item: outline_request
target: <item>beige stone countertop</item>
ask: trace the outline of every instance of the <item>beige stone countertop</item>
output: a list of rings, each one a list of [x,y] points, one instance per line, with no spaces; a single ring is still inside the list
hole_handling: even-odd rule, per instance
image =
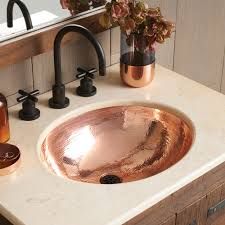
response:
[[[78,81],[71,83],[66,87],[71,103],[68,108],[59,110],[50,109],[47,104],[52,92],[39,96],[38,108],[41,112],[41,118],[32,122],[21,121],[17,117],[18,111],[22,105],[17,105],[9,109],[11,136],[9,143],[17,145],[22,152],[21,165],[15,173],[4,177],[0,177],[0,213],[9,219],[16,225],[120,225],[147,209],[218,165],[225,161],[225,96],[169,70],[157,65],[155,79],[149,86],[137,89],[124,86],[121,82],[119,75],[119,65],[115,65],[108,68],[107,76],[97,78],[94,83],[98,89],[97,95],[89,98],[78,97],[74,94]],[[155,103],[171,107],[184,113],[192,122],[195,128],[195,140],[188,154],[176,164],[160,174],[139,181],[114,185],[106,185],[83,183],[58,177],[50,173],[41,163],[39,159],[37,143],[41,134],[52,122],[60,117],[72,112],[74,116],[90,110],[107,106],[124,104],[124,102],[142,102]]]

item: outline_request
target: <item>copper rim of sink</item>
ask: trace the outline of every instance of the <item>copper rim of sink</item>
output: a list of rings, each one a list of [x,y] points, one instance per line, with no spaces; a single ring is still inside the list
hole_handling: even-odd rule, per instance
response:
[[[118,106],[108,107],[91,111],[67,120],[50,131],[42,143],[41,148],[41,160],[52,172],[59,176],[65,177],[73,180],[91,183],[100,183],[101,179],[107,182],[107,177],[114,178],[108,183],[118,180],[124,183],[143,179],[159,173],[170,167],[180,160],[187,153],[191,146],[193,141],[193,130],[189,123],[183,118],[166,110],[142,106]]]

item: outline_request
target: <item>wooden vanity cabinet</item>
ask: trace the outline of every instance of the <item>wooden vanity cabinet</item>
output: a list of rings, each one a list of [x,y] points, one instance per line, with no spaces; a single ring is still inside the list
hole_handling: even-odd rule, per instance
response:
[[[11,223],[4,217],[0,214],[0,225],[14,225]]]
[[[205,213],[207,209],[206,208],[206,196],[205,196],[200,199],[192,204],[188,206],[181,211],[177,213],[176,220],[176,225],[204,225],[205,223]]]
[[[176,220],[175,225],[225,225],[225,183],[211,191],[201,198],[192,204],[186,207],[182,210],[177,213],[176,214]]]
[[[220,186],[212,191],[207,195],[207,206],[206,225],[225,225],[225,182],[224,184]]]
[[[225,163],[223,163],[218,166],[182,188],[172,194],[152,207],[148,209],[139,215],[124,224],[125,225],[225,225]]]
[[[161,224],[159,225],[175,225],[175,215],[174,217],[167,220]],[[150,225],[152,224],[150,223],[149,223]]]

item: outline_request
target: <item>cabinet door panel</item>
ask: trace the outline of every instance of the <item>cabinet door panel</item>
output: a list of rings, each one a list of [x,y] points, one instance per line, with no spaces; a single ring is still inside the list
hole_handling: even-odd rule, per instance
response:
[[[224,184],[212,192],[207,196],[208,215],[208,217],[207,215],[206,225],[224,225],[225,223],[225,184]]]
[[[222,215],[218,216],[217,220],[213,221],[210,225],[224,225],[225,223],[225,215]]]
[[[196,202],[187,207],[183,210],[177,214],[176,225],[205,225],[204,212],[205,210],[206,212],[206,197],[203,197]]]
[[[174,217],[169,219],[165,222],[160,225],[175,225],[175,215]]]

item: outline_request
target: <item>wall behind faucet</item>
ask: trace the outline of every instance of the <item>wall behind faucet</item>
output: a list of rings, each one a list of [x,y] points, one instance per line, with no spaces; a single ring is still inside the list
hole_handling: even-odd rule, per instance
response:
[[[84,37],[80,36],[78,41],[73,42],[68,44],[62,48],[62,75],[64,83],[69,83],[75,79],[76,71],[77,67],[90,68],[94,67],[98,69],[98,59],[94,47]],[[34,89],[39,89],[42,93],[51,90],[55,75],[54,68],[53,51],[33,57],[32,61],[33,63]],[[110,67],[110,30],[106,31],[96,35],[95,36],[102,46],[104,50],[106,59],[106,65]]]
[[[223,66],[224,64],[223,68],[223,72],[221,84],[221,91],[224,95],[225,93],[225,58],[224,56],[224,61]]]
[[[220,91],[221,89],[221,84],[223,67],[225,42],[225,0],[218,0],[214,1],[210,0],[178,0],[177,10],[178,9],[177,19],[176,47],[174,57],[174,70],[211,88]]]
[[[204,7],[208,7],[211,13],[211,0],[206,0],[206,4],[199,4],[202,0],[148,0],[153,6],[160,6],[163,13],[167,18],[173,21],[177,24],[177,28],[171,39],[166,41],[165,45],[159,45],[157,51],[157,62],[166,67],[181,73],[188,77],[204,84],[225,94],[225,70],[222,66],[225,64],[224,53],[225,40],[223,26],[222,22],[218,23],[215,27],[213,22],[207,23],[206,20],[225,21],[225,15],[221,9],[219,15],[216,10],[225,5],[222,0],[218,0],[217,4],[212,4],[216,8],[214,14],[206,13]],[[0,92],[6,95],[10,106],[16,104],[16,98],[18,89],[24,89],[30,91],[37,88],[42,93],[50,90],[54,79],[54,73],[53,52],[48,52],[23,61],[5,68],[0,68]],[[66,45],[62,49],[62,69],[64,82],[67,83],[75,79],[76,69],[79,66],[97,67],[97,60],[94,49],[82,36],[80,40]],[[120,32],[119,28],[114,28],[96,35],[104,49],[106,56],[107,66],[114,64],[119,62],[120,52]],[[221,34],[216,48],[213,48],[213,36],[209,33],[213,31],[217,35]],[[201,32],[206,32],[206,37],[207,41],[202,42]],[[212,55],[214,64],[210,62],[210,51],[214,53]],[[187,53],[198,55],[194,60]],[[208,51],[204,48],[205,42],[209,44]],[[199,52],[199,49],[204,49],[206,52]],[[201,54],[205,55],[201,59]],[[213,82],[217,85],[212,86]],[[188,65],[184,64],[188,61]]]
[[[19,89],[23,89],[29,91],[36,89],[39,89],[41,93],[51,90],[52,86],[54,82],[54,66],[53,53],[52,51],[31,58],[22,62],[10,66],[5,68],[0,69],[0,90],[7,98],[9,106],[15,105],[17,103],[16,101],[17,93]],[[97,68],[98,63],[97,56],[93,47],[85,38],[80,36],[80,38],[78,41],[72,42],[62,47],[62,66],[63,82],[68,83],[74,80],[76,73],[76,69],[78,66],[90,68],[93,67]],[[110,34],[110,30],[97,34],[96,37],[102,46],[104,50],[106,58],[106,65],[110,66],[111,55]]]
[[[16,98],[17,94],[16,94],[19,89],[23,89],[27,91],[32,91],[33,89],[33,80],[32,63],[31,59],[28,59],[24,61],[1,69],[0,70],[0,92],[4,94],[7,98],[9,106],[14,105],[16,102]]]

